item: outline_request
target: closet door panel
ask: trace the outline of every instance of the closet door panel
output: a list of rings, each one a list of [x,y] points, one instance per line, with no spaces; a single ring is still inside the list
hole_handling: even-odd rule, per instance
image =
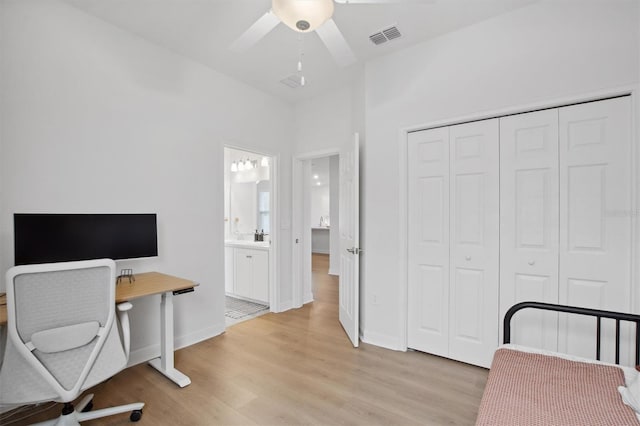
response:
[[[631,115],[630,96],[560,108],[560,232],[560,303],[609,310],[630,312],[631,288],[630,282],[631,258],[631,220],[632,216],[631,191],[632,186],[631,157]],[[593,356],[595,352],[592,337],[595,332],[593,321],[581,318],[567,318],[561,315],[559,346],[560,351],[583,356]],[[604,324],[605,336],[605,348],[614,339],[613,324]],[[603,354],[603,360],[614,361],[614,352],[610,351]]]
[[[498,294],[499,176],[498,119],[492,119],[450,127],[451,185],[451,255],[450,304],[449,357],[472,364],[488,367],[498,343]]]
[[[500,319],[511,306],[521,301],[558,302],[559,196],[558,152],[558,109],[550,109],[500,118]],[[557,350],[557,314],[532,310],[526,310],[518,313],[512,320],[512,342],[538,348]],[[503,324],[500,320],[500,337],[502,340]]]
[[[440,128],[411,133],[408,138],[408,266],[409,278],[408,295],[408,347],[443,356],[448,356],[449,256],[449,128]]]

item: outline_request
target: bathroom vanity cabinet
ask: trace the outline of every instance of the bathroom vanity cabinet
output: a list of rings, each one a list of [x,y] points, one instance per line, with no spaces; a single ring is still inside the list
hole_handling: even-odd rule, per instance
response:
[[[269,242],[235,241],[227,241],[225,244],[225,291],[229,295],[261,302],[267,304],[269,303]]]

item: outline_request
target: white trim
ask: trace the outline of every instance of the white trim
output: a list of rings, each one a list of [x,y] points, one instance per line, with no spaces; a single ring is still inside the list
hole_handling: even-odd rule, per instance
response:
[[[281,310],[276,312],[283,312],[294,308],[294,306],[291,300],[287,300],[289,301],[281,301],[280,306],[279,306]]]
[[[399,323],[401,326],[399,336],[401,350],[408,350],[408,173],[407,169],[408,165],[408,135],[409,131],[405,129],[401,129],[398,136],[399,140],[399,201],[398,205],[399,223],[398,241],[399,263],[399,278],[400,288],[399,307]]]
[[[271,247],[269,255],[269,300],[270,312],[281,312],[280,299],[281,290],[279,285],[280,281],[279,267],[280,251],[279,229],[278,228],[280,217],[280,201],[279,190],[280,160],[279,155],[270,155],[272,162],[270,169],[271,188],[270,205],[270,231],[269,239]]]
[[[400,283],[399,312],[399,318],[401,326],[399,336],[401,343],[399,347],[403,350],[408,349],[408,310],[407,306],[408,282],[408,259],[407,234],[408,230],[407,217],[408,213],[407,206],[408,199],[407,188],[408,179],[407,172],[408,163],[407,154],[407,136],[411,132],[446,126],[528,112],[543,109],[554,108],[620,96],[630,95],[632,107],[632,189],[632,232],[633,238],[631,250],[631,259],[636,259],[640,251],[640,196],[638,192],[640,188],[640,124],[637,116],[640,112],[640,85],[629,85],[577,95],[567,96],[546,101],[537,102],[482,112],[409,126],[400,129],[398,135],[399,163],[399,222],[398,226],[399,236],[399,271],[398,278]],[[639,288],[640,266],[632,261],[631,280],[631,306],[636,313],[640,313],[640,292]],[[371,338],[371,333],[367,337]]]
[[[295,213],[300,210],[305,211],[301,206],[303,189],[299,178],[302,174],[302,162],[294,157],[292,159],[292,182],[291,229],[291,242],[292,246],[291,253],[291,278],[292,294],[291,307],[302,307],[302,291],[303,285],[298,281],[303,275],[300,268],[302,268],[301,264],[302,252],[300,240],[302,239],[302,233],[303,225],[301,225],[302,215]]]

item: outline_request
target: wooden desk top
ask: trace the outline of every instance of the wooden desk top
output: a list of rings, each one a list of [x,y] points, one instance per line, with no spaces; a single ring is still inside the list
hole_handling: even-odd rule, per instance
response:
[[[134,274],[135,280],[130,283],[128,278],[122,278],[116,286],[116,303],[127,301],[146,296],[164,293],[170,291],[182,290],[195,287],[197,284],[192,281],[156,272]]]
[[[192,281],[156,272],[134,274],[135,280],[130,283],[128,278],[122,278],[116,286],[116,296],[115,294],[116,303],[133,300],[138,298],[167,292],[192,288],[198,285]],[[7,318],[6,295],[3,293],[0,294],[0,325],[7,324]]]

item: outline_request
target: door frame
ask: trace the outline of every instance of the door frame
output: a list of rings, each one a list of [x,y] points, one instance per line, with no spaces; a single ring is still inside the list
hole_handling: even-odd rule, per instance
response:
[[[520,105],[418,124],[401,128],[398,133],[399,168],[400,172],[398,193],[399,197],[398,211],[399,215],[398,231],[399,239],[399,271],[398,278],[400,283],[399,290],[399,304],[398,308],[400,328],[399,342],[401,350],[408,351],[408,272],[409,268],[408,261],[408,135],[412,132],[517,114],[587,102],[628,95],[631,96],[632,133],[631,184],[632,196],[631,227],[632,231],[631,258],[636,260],[640,251],[640,122],[638,115],[640,111],[640,85],[632,85],[588,93],[580,95],[563,97],[541,102]],[[631,304],[633,313],[640,313],[640,262],[631,261]]]
[[[340,149],[336,147],[316,151],[294,154],[292,161],[292,268],[291,272],[292,282],[292,305],[296,308],[313,301],[312,288],[311,255],[311,235],[310,212],[310,193],[303,190],[310,185],[310,177],[305,169],[305,162],[315,159],[333,156],[340,156]]]
[[[280,205],[279,188],[279,177],[280,173],[279,154],[268,152],[230,143],[223,143],[223,163],[224,165],[224,148],[245,151],[254,154],[269,157],[272,163],[269,168],[270,183],[271,188],[270,199],[270,233],[269,268],[269,306],[270,312],[281,312],[280,293],[280,280],[279,261],[281,253],[278,230]],[[222,176],[224,185],[224,177],[225,171],[223,165]],[[223,239],[223,254],[224,252],[224,237]],[[224,267],[223,269],[223,278],[224,276]]]

